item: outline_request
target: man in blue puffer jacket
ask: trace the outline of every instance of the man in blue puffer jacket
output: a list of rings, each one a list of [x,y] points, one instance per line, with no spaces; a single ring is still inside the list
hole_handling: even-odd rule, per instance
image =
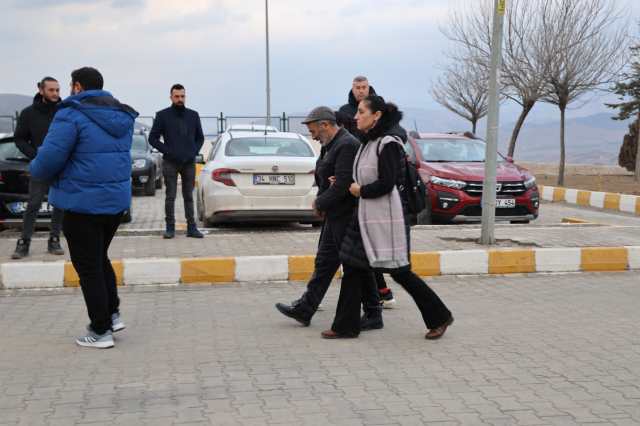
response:
[[[107,254],[109,246],[126,211],[131,206],[131,173],[132,161],[130,153],[134,123],[138,113],[130,107],[119,102],[109,92],[103,91],[103,77],[96,69],[85,67],[72,72],[71,96],[58,104],[59,110],[37,155],[30,165],[31,174],[38,179],[51,179],[49,203],[64,211],[63,232],[67,240],[72,263],[78,274],[91,323],[87,326],[88,334],[78,336],[77,343],[82,346],[105,348],[114,346],[112,332],[124,329],[124,325],[119,317],[119,301],[116,284],[116,277]]]

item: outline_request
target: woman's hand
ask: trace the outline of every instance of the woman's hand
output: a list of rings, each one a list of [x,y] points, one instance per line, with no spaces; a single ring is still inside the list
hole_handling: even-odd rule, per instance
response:
[[[350,193],[356,197],[360,197],[361,194],[360,193],[361,186],[356,183],[352,183],[350,187]]]
[[[330,183],[330,185],[333,185],[336,181],[336,180],[335,176],[332,176],[328,178],[328,179]]]

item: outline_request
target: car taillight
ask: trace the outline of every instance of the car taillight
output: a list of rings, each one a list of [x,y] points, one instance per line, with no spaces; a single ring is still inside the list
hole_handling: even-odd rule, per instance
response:
[[[317,182],[316,184],[315,178],[312,186],[313,187],[317,187]],[[311,170],[309,173],[310,174],[314,174],[315,176],[315,170]]]
[[[239,171],[232,169],[217,169],[212,172],[212,179],[215,181],[220,182],[228,186],[236,186],[235,182],[231,178],[230,173],[240,173]]]

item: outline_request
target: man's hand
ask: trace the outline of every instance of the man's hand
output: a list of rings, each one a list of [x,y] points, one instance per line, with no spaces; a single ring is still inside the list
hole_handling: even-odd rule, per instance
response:
[[[356,183],[352,183],[350,187],[350,193],[356,197],[360,197],[361,194],[360,193],[361,186]]]
[[[326,215],[326,211],[319,212],[316,208],[315,204],[317,199],[316,197],[312,203],[312,208],[314,212],[314,213],[318,218],[322,218]]]
[[[329,182],[330,182],[330,186],[334,184],[336,181],[336,180],[335,176],[332,176],[328,178]]]

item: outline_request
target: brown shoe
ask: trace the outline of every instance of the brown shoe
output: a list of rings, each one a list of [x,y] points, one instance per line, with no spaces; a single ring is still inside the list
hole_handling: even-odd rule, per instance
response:
[[[331,330],[326,330],[321,333],[321,337],[328,339],[350,338],[356,338],[359,336],[356,334],[346,334],[335,332]]]
[[[429,340],[434,340],[438,339],[442,337],[449,326],[453,324],[454,320],[453,316],[451,316],[449,320],[444,324],[438,328],[432,329],[425,335],[425,338]]]

